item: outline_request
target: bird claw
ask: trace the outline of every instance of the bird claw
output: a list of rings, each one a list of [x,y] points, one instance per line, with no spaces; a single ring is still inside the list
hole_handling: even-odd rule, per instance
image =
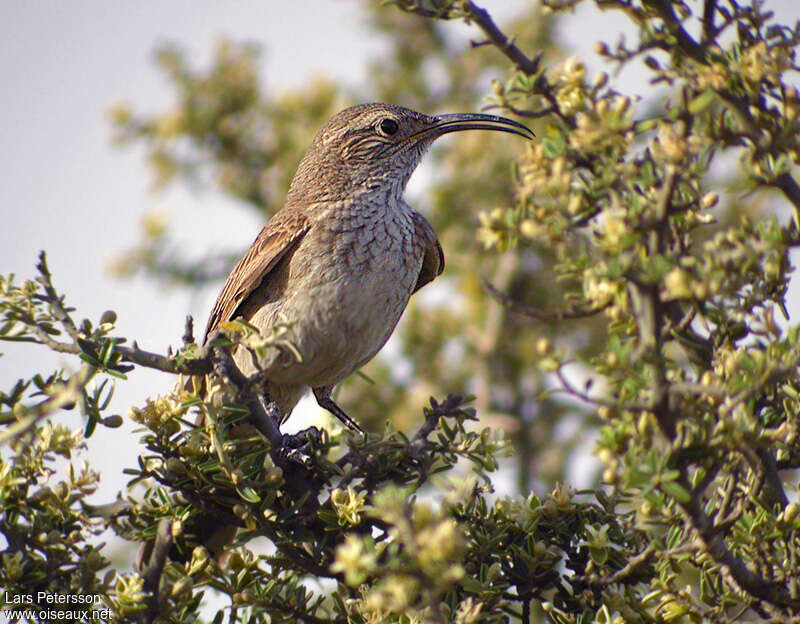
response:
[[[297,449],[285,449],[282,453],[283,458],[287,461],[300,465],[307,469],[311,468],[313,464],[313,457],[306,452],[302,447]]]
[[[313,450],[318,444],[322,437],[321,431],[315,427],[309,427],[309,428],[298,432],[294,434],[284,434],[280,452],[281,456],[287,460],[301,465],[309,469],[313,462]]]

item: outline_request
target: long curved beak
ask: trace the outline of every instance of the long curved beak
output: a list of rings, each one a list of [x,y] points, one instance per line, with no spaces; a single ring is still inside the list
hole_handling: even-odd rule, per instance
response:
[[[517,135],[530,140],[535,136],[531,130],[522,124],[500,116],[478,113],[458,113],[441,115],[434,117],[432,125],[415,133],[407,138],[414,140],[425,139],[432,140],[448,133],[467,130],[489,130],[505,132]]]

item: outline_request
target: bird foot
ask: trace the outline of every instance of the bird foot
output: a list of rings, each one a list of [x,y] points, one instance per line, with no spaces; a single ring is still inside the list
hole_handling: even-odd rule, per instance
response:
[[[317,427],[311,427],[293,434],[284,434],[280,452],[283,457],[289,461],[299,464],[309,469],[313,462],[313,449],[318,446],[322,438],[322,433]]]
[[[350,430],[364,435],[363,429],[353,420],[336,404],[330,396],[331,388],[314,388],[313,392],[319,406],[327,410],[332,414]]]

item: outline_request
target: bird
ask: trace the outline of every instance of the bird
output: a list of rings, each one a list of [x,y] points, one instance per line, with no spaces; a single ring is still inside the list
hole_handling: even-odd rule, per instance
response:
[[[354,431],[361,428],[331,399],[332,388],[371,360],[388,340],[413,294],[443,273],[445,261],[443,251],[432,225],[402,198],[406,185],[428,147],[442,135],[469,130],[502,131],[530,139],[535,135],[524,125],[504,117],[481,113],[428,115],[393,104],[367,103],[343,109],[320,128],[298,166],[282,208],[272,216],[228,276],[209,317],[204,342],[212,340],[226,322],[242,318],[267,336],[280,322],[286,325],[282,336],[293,348],[270,347],[265,357],[257,358],[241,344],[233,348],[233,361],[246,376],[258,376],[266,395],[269,416],[279,425],[287,419],[302,396],[311,388],[318,404]]]

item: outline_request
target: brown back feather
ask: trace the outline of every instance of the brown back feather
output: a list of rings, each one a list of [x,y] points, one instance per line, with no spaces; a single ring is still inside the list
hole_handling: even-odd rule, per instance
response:
[[[310,227],[308,219],[301,210],[294,208],[287,208],[275,214],[261,231],[248,251],[231,272],[215,304],[209,319],[205,334],[204,343],[212,331],[221,323],[235,318],[240,307],[251,293],[263,282],[286,254],[294,249]]]

